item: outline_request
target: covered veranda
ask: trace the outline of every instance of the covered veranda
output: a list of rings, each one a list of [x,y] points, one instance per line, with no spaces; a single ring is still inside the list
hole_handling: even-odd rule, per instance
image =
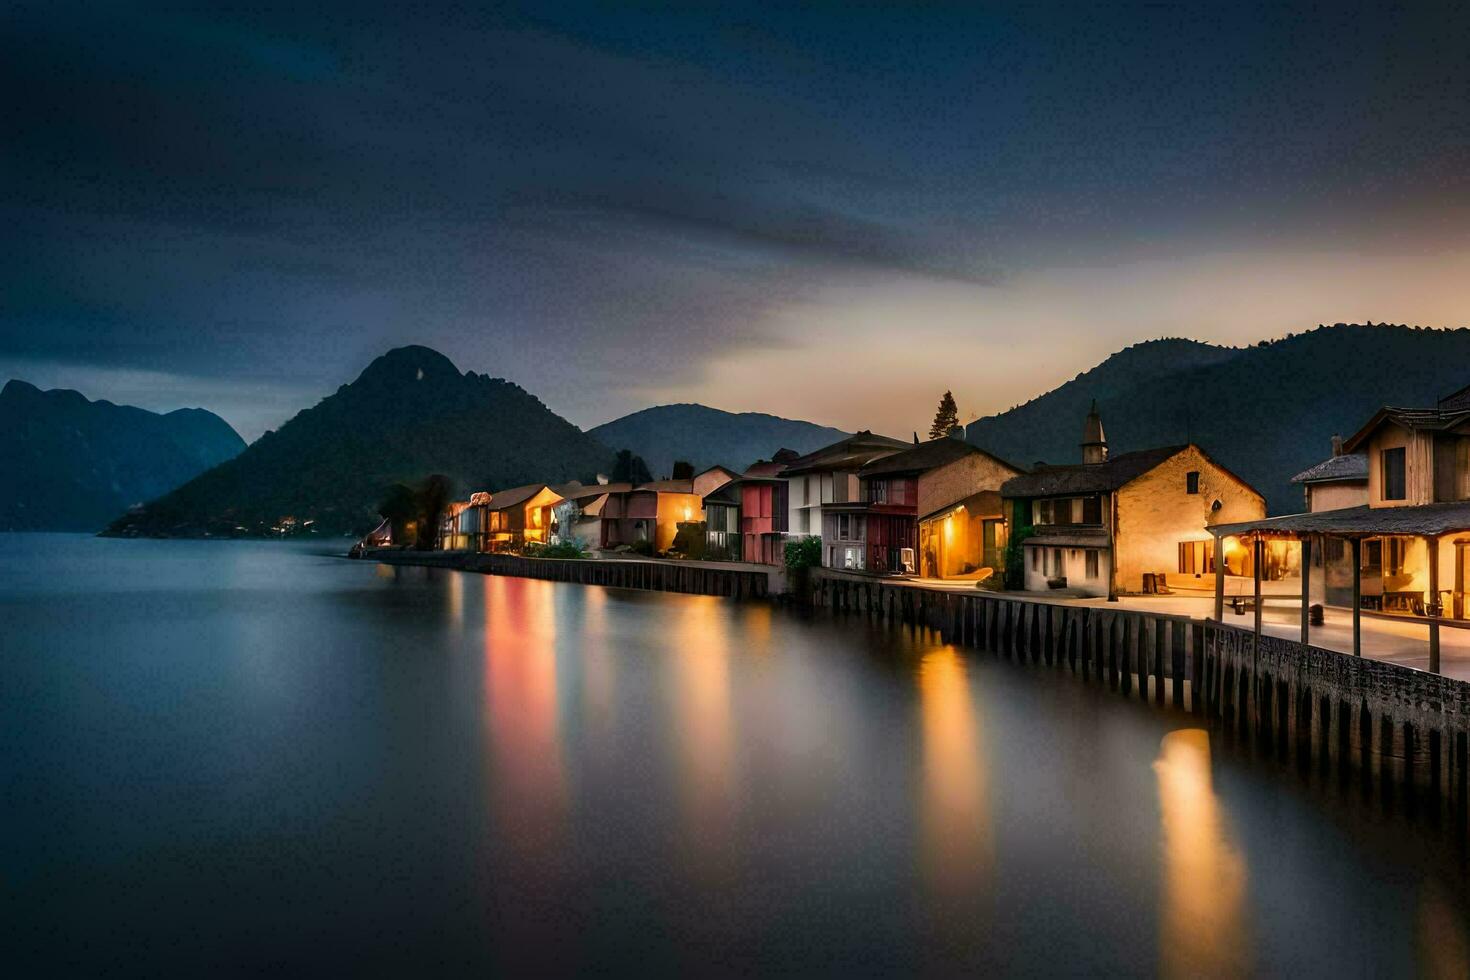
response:
[[[1351,587],[1344,596],[1351,615],[1351,653],[1363,656],[1362,624],[1365,617],[1423,626],[1427,634],[1429,671],[1440,673],[1441,630],[1469,628],[1466,573],[1470,544],[1470,502],[1449,503],[1387,508],[1358,507],[1264,519],[1212,527],[1216,554],[1222,553],[1228,539],[1253,551],[1251,604],[1256,634],[1261,632],[1264,605],[1285,599],[1299,604],[1301,642],[1310,643],[1314,574],[1328,575],[1327,561],[1313,559],[1313,548],[1345,547]],[[1263,550],[1273,541],[1295,541],[1300,549],[1300,593],[1289,597],[1262,593]],[[1364,547],[1386,548],[1397,556],[1392,579],[1382,567],[1374,600],[1380,609],[1364,613]],[[1214,619],[1224,621],[1226,568],[1222,562],[1215,563]],[[1393,582],[1395,589],[1385,589],[1384,582]]]

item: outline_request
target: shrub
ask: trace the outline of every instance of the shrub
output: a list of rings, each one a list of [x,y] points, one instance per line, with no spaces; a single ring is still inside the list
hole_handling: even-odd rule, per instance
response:
[[[629,547],[630,552],[645,557],[653,557],[655,552],[653,541],[645,540],[641,540],[631,543]]]
[[[566,559],[582,559],[587,557],[587,553],[578,542],[567,541],[554,544],[545,544],[531,543],[526,546],[523,553],[527,557],[555,558]]]
[[[1033,527],[1023,527],[1014,532],[1004,553],[1004,576],[1006,589],[1023,590],[1025,583],[1024,554],[1023,542],[1036,533]]]
[[[813,536],[788,541],[785,546],[785,563],[787,568],[795,570],[821,566],[822,547],[820,537]]]

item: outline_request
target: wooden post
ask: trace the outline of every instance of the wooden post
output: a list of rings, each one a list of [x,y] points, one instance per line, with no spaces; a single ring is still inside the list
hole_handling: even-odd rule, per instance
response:
[[[1213,556],[1215,577],[1214,598],[1214,617],[1217,622],[1223,622],[1225,566],[1223,555],[1223,535],[1215,535]]]
[[[1353,656],[1361,657],[1361,539],[1354,536],[1351,540],[1350,557],[1352,568],[1352,638]]]
[[[1425,611],[1430,616],[1429,629],[1429,671],[1436,674],[1440,672],[1440,629],[1439,618],[1442,613],[1439,592],[1439,571],[1438,538],[1432,536],[1426,538],[1429,569],[1429,601]]]
[[[1310,576],[1311,572],[1312,545],[1310,536],[1303,536],[1300,542],[1300,556],[1302,587],[1302,593],[1300,613],[1300,640],[1303,645],[1307,645],[1309,641]]]
[[[1254,624],[1252,637],[1251,664],[1247,701],[1243,706],[1248,719],[1253,708],[1258,712],[1260,707],[1260,694],[1257,688],[1257,665],[1259,653],[1259,643],[1262,632],[1263,607],[1262,598],[1262,568],[1264,553],[1264,541],[1258,533],[1253,536],[1252,550],[1253,563]]]

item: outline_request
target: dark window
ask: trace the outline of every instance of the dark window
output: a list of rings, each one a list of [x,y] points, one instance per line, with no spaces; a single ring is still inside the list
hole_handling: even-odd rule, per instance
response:
[[[1186,475],[1186,492],[1189,494],[1198,494],[1199,490],[1199,471],[1189,471]]]
[[[1097,496],[1090,496],[1083,499],[1083,524],[1102,524],[1101,507],[1101,498]]]
[[[1087,549],[1085,552],[1085,576],[1089,579],[1094,579],[1098,577],[1099,571],[1099,552],[1095,549]]]
[[[1040,564],[1041,549],[1037,548],[1033,548],[1031,551],[1031,566],[1033,571],[1039,570]]]
[[[1406,450],[1403,446],[1391,449],[1381,450],[1381,481],[1382,499],[1387,500],[1406,500]]]

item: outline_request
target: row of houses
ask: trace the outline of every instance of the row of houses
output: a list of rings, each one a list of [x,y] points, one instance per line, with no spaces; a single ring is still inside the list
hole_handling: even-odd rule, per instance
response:
[[[1079,464],[1023,467],[965,441],[958,429],[949,437],[909,443],[864,431],[804,455],[784,449],[741,470],[715,465],[687,479],[646,483],[538,484],[475,495],[450,507],[440,533],[442,548],[518,552],[536,545],[573,541],[588,549],[780,565],[790,539],[819,538],[822,565],[862,573],[979,582],[998,577],[1012,541],[1021,547],[1024,588],[1096,595],[1163,590],[1172,579],[1204,577],[1213,551],[1212,524],[1265,517],[1262,495],[1191,444],[1111,456],[1095,408],[1085,419]]]
[[[860,573],[979,583],[999,577],[1013,553],[1012,586],[1087,596],[1200,591],[1243,592],[1258,578],[1284,594],[1307,595],[1312,602],[1389,613],[1470,618],[1470,388],[1425,409],[1383,408],[1347,440],[1334,439],[1333,455],[1293,478],[1304,492],[1304,513],[1267,519],[1263,495],[1196,444],[1184,444],[1111,455],[1096,406],[1084,419],[1077,463],[1018,465],[957,436],[909,443],[864,431],[804,455],[784,449],[741,470],[716,465],[685,479],[639,484],[541,484],[476,495],[451,507],[440,537],[444,548],[516,552],[538,544],[573,541],[588,549],[780,565],[789,540],[818,538],[823,566]]]

